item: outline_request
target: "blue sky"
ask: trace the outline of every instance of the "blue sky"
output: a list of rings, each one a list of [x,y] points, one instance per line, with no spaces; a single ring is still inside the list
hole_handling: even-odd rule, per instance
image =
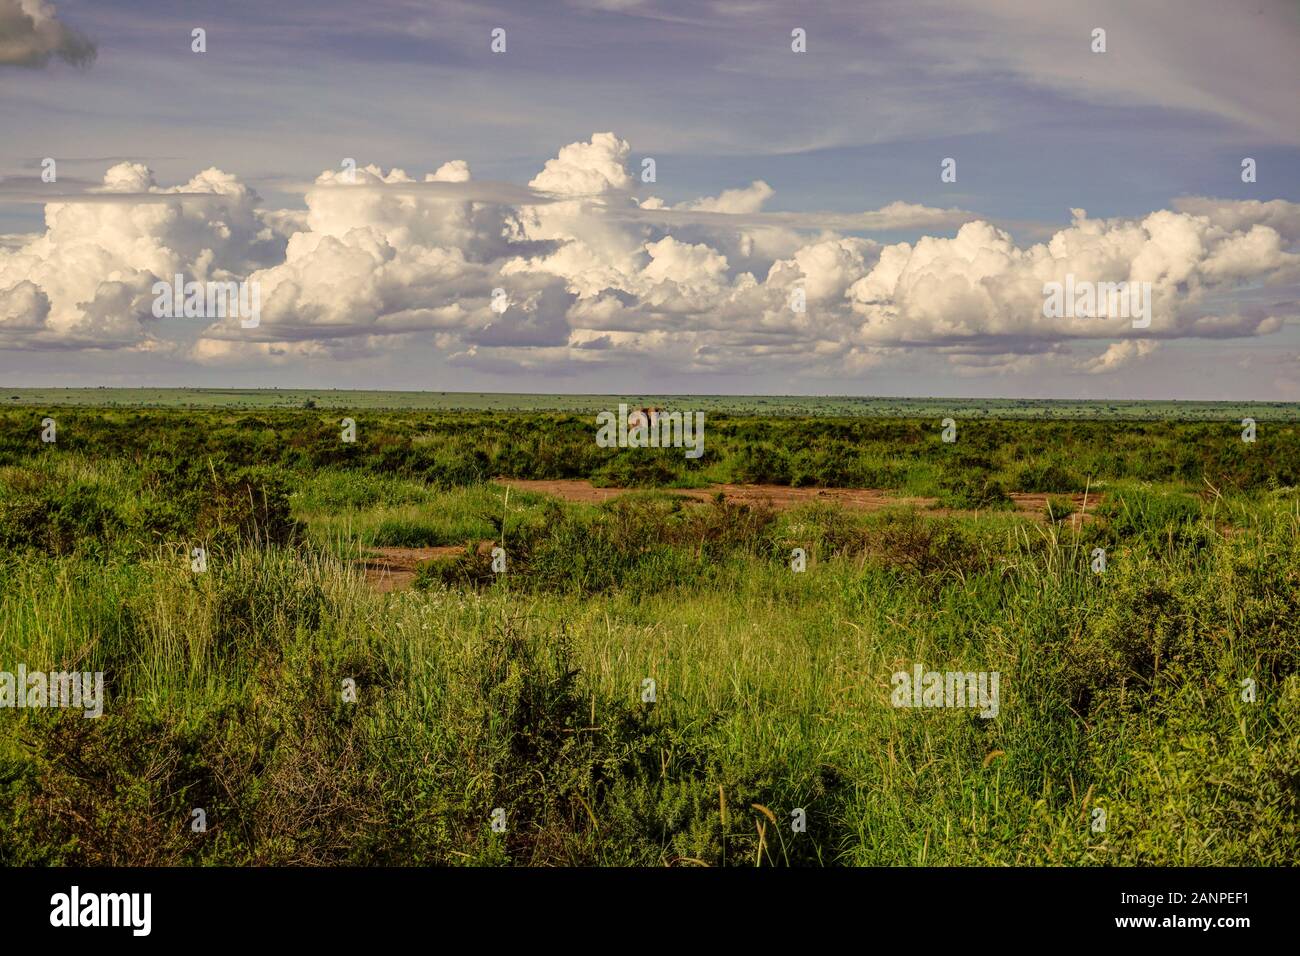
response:
[[[1300,7],[1290,2],[999,3],[537,2],[521,3],[57,2],[45,12],[96,46],[94,62],[76,67],[15,19],[37,0],[0,0],[0,256],[0,283],[33,282],[12,296],[10,333],[0,335],[0,373],[9,384],[219,384],[601,391],[613,390],[1300,399],[1294,255],[1300,196]],[[442,290],[422,275],[409,287],[338,291],[378,305],[374,327],[335,337],[336,321],[267,320],[254,344],[194,350],[205,329],[153,324],[98,283],[144,281],[145,261],[111,245],[120,231],[102,214],[61,234],[106,230],[96,277],[54,278],[92,258],[71,239],[14,254],[46,230],[44,204],[30,184],[44,156],[58,159],[62,199],[99,182],[110,166],[129,161],[149,166],[156,188],[177,186],[213,166],[255,191],[257,210],[303,211],[311,183],[345,157],[420,179],[452,160],[466,160],[485,203],[502,183],[524,188],[562,148],[612,131],[634,188],[607,176],[606,195],[566,220],[559,208],[515,231],[517,239],[571,249],[530,274],[513,317],[497,319],[475,301],[541,246],[496,249]],[[863,229],[818,229],[816,214],[881,210],[895,203],[962,212],[1004,231],[1021,250],[1071,226],[1073,208],[1097,219],[1141,221],[1159,209],[1204,216],[1207,206],[1177,206],[1188,198],[1283,204],[1257,215],[1216,207],[1190,286],[1150,253],[1166,239],[1079,261],[1103,280],[1127,277],[1113,259],[1127,255],[1189,300],[1168,303],[1147,348],[1127,330],[1108,336],[1007,325],[994,315],[965,314],[956,330],[938,331],[924,281],[881,291],[880,247],[955,236],[962,221],[911,216]],[[633,224],[636,249],[605,232],[607,212],[629,192],[671,208],[758,182],[772,189],[753,220],[677,230],[651,220]],[[770,251],[741,257],[747,229],[777,230],[776,213],[798,213],[800,242],[863,241],[803,257],[836,274],[790,279],[826,285],[825,323],[767,315],[787,290],[773,264],[792,261],[800,243],[769,230]],[[203,258],[201,237],[190,260],[167,235],[149,234],[189,273],[211,268],[241,279],[259,273],[273,295],[295,224],[277,229],[281,249]],[[375,261],[402,263],[411,229],[358,210],[334,210],[318,231],[341,238],[355,222],[378,228],[390,249]],[[908,267],[970,284],[977,295],[986,276],[950,268],[943,256],[971,256],[971,241]],[[1251,232],[1267,264],[1228,268]],[[1011,274],[998,277],[997,308],[1020,308]],[[676,241],[726,257],[722,274]],[[647,155],[658,167],[652,189],[634,179]],[[742,290],[745,269],[771,294],[763,299]],[[956,158],[957,182],[940,182],[939,162]],[[791,52],[791,29],[807,30],[807,53]],[[207,30],[207,53],[191,52],[192,28]],[[1257,182],[1241,182],[1242,157],[1257,161]],[[588,282],[598,261],[609,270],[607,289]],[[507,52],[491,53],[490,32],[505,29]],[[39,64],[9,52],[30,40]],[[1106,30],[1106,52],[1090,50],[1096,27]],[[1205,320],[1258,307],[1251,320]],[[79,288],[103,305],[81,309]]]

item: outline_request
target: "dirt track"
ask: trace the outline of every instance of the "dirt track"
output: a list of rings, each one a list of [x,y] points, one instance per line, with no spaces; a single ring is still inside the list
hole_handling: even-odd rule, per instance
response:
[[[899,496],[885,490],[799,487],[764,485],[718,484],[705,489],[668,489],[667,493],[704,501],[712,500],[720,491],[731,502],[750,504],[765,503],[777,510],[785,510],[814,502],[834,503],[853,510],[873,511],[892,506],[911,505],[940,514],[959,513],[948,509],[934,509],[935,498]],[[497,479],[496,483],[518,490],[551,495],[571,502],[600,503],[627,493],[632,489],[594,487],[589,481],[578,479],[542,480]],[[1017,512],[1045,520],[1045,510],[1049,495],[1040,493],[1011,493]],[[1072,500],[1077,514],[1083,514],[1084,494],[1052,496]],[[1093,508],[1100,498],[1093,494],[1087,502]]]

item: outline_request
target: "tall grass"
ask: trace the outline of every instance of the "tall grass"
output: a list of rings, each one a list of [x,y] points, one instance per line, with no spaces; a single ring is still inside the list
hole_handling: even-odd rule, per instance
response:
[[[327,551],[247,542],[217,555],[206,574],[193,574],[181,548],[127,559],[11,553],[0,568],[0,662],[45,669],[105,670],[110,701],[99,721],[63,713],[5,712],[0,757],[0,857],[6,862],[168,863],[911,864],[1290,863],[1300,849],[1300,686],[1300,522],[1288,498],[1163,511],[1137,489],[1114,522],[1075,532],[1011,519],[937,519],[902,511],[858,519],[828,507],[743,521],[693,504],[684,515],[653,497],[619,507],[564,509],[530,530],[511,528],[532,557],[487,586],[442,586],[385,596],[371,593],[354,568]],[[965,711],[889,707],[890,674],[918,662],[929,668],[1001,672],[1001,714],[991,721]],[[797,539],[816,541],[808,572],[792,573],[784,547]],[[1106,575],[1093,574],[1087,557],[1097,541],[1112,551]],[[652,562],[629,560],[614,543],[642,539]],[[574,558],[590,545],[611,565],[597,572]],[[189,829],[195,807],[207,812],[207,833]],[[508,813],[505,834],[489,827],[497,806]],[[1255,703],[1241,700],[1242,679],[1258,683]],[[790,829],[794,809],[807,812],[807,832]],[[1215,523],[1227,509],[1238,523],[1225,535]],[[655,681],[656,703],[641,701],[646,679]],[[1105,832],[1092,830],[1096,808],[1106,811]],[[357,684],[355,704],[342,696],[347,679]]]

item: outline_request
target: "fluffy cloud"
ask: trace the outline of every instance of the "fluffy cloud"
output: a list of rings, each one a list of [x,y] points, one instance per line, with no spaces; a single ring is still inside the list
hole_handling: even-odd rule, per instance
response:
[[[557,157],[547,161],[542,171],[528,184],[537,190],[569,196],[593,195],[626,188],[631,184],[631,178],[624,167],[631,146],[611,132],[595,133],[590,142],[569,144],[561,149]]]
[[[1300,241],[1300,204],[1279,200],[1263,202],[1258,200],[1233,201],[1198,197],[1181,197],[1173,201],[1173,208],[1177,211],[1206,218],[1213,225],[1232,232],[1236,232],[1257,225],[1266,226],[1274,230],[1287,242]]]
[[[35,283],[24,279],[6,290],[0,292],[0,333],[23,331],[35,331],[43,329],[49,310],[49,299]]]
[[[1090,374],[1101,374],[1115,371],[1147,356],[1156,350],[1159,343],[1152,340],[1130,340],[1113,343],[1100,355],[1083,360],[1078,367]]]
[[[16,247],[0,250],[0,300],[30,302],[29,324],[37,333],[30,346],[108,348],[144,344],[153,318],[151,286],[157,279],[181,274],[198,281],[240,279],[260,263],[283,255],[283,242],[255,211],[258,196],[230,175],[211,168],[178,187],[158,187],[148,169],[140,164],[122,163],[111,167],[89,201],[51,202],[45,206],[45,232]],[[15,297],[24,285],[34,285],[41,295]],[[19,322],[15,317],[5,324],[11,329]],[[40,311],[40,323],[30,321]]]
[[[1293,302],[1243,304],[1238,294],[1300,279],[1300,205],[1188,198],[1139,219],[1091,219],[1081,210],[1047,241],[1021,246],[1003,229],[960,212],[899,203],[859,214],[767,213],[772,187],[762,181],[670,207],[654,197],[632,195],[639,184],[626,168],[631,146],[613,133],[599,133],[563,147],[525,187],[475,182],[466,162],[448,161],[423,176],[376,166],[323,172],[304,193],[305,210],[269,210],[236,178],[212,168],[180,186],[160,187],[143,165],[119,163],[85,199],[48,203],[44,233],[0,244],[0,348],[170,348],[175,339],[150,310],[152,282],[181,273],[199,281],[248,280],[260,289],[261,322],[247,329],[234,317],[213,319],[185,349],[190,361],[231,365],[337,359],[355,362],[404,347],[416,335],[434,344],[450,364],[499,371],[513,368],[564,374],[599,366],[741,371],[754,367],[851,376],[929,349],[959,375],[1004,374],[1046,363],[1072,374],[1107,373],[1148,356],[1158,339],[1267,335],[1297,317]],[[1128,320],[1046,318],[1043,287],[1069,277],[1076,282],[1151,283],[1152,325],[1134,330]],[[848,233],[875,229],[946,230],[957,231],[888,244]]]
[[[681,204],[675,208],[690,210],[721,213],[731,215],[758,212],[775,191],[764,181],[756,180],[747,188],[725,190],[717,197],[708,197]]]
[[[54,5],[43,0],[0,0],[0,66],[43,67],[55,56],[76,66],[88,66],[96,57],[96,45],[83,34],[60,21],[57,17]]]
[[[1022,248],[1005,232],[986,222],[968,223],[952,238],[928,237],[883,248],[874,267],[848,290],[854,309],[864,320],[859,332],[865,341],[890,344],[949,343],[995,339],[1008,344],[1117,336],[1160,337],[1256,335],[1276,331],[1284,317],[1241,313],[1206,324],[1202,307],[1206,296],[1260,283],[1281,283],[1300,279],[1300,255],[1285,250],[1278,230],[1257,221],[1274,214],[1263,207],[1243,204],[1232,210],[1233,229],[1206,216],[1162,210],[1139,220],[1091,220],[1083,210],[1074,210],[1073,223],[1046,242]],[[1074,283],[1151,283],[1151,327],[1134,330],[1128,318],[1047,318],[1043,311],[1045,283],[1064,283],[1069,276]]]

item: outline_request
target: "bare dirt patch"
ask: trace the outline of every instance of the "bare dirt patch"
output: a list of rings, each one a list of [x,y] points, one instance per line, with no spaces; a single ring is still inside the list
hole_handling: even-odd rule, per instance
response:
[[[702,501],[712,500],[721,492],[729,502],[744,504],[765,504],[777,510],[786,510],[815,502],[834,503],[853,510],[874,511],[889,507],[909,505],[943,514],[960,513],[946,509],[933,509],[935,498],[900,496],[886,490],[800,487],[765,485],[718,484],[703,489],[663,489],[666,493]],[[599,488],[582,479],[535,480],[519,479],[497,479],[497,483],[512,489],[550,495],[569,502],[600,503],[637,490],[618,488]],[[1045,521],[1048,495],[1041,493],[1011,493],[1016,512]],[[1049,496],[1070,499],[1079,518],[1085,517],[1083,494]],[[1088,510],[1092,510],[1101,499],[1095,493],[1087,499]]]
[[[380,547],[370,548],[366,557],[355,562],[363,571],[367,581],[377,592],[386,593],[407,588],[413,583],[420,565],[434,559],[454,556],[464,551],[464,545],[449,546],[415,547]],[[478,544],[480,552],[491,549],[491,544],[486,542]]]
[[[907,504],[926,506],[933,503],[933,499],[899,497],[883,490],[824,488],[796,488],[787,486],[720,484],[698,489],[658,489],[668,494],[703,501],[713,500],[720,492],[729,501],[739,503],[765,503],[781,511],[814,501],[835,502],[861,510],[875,510],[892,505]],[[598,488],[585,479],[538,480],[502,478],[495,483],[517,490],[550,495],[569,502],[586,503],[601,503],[623,495],[649,489]]]

